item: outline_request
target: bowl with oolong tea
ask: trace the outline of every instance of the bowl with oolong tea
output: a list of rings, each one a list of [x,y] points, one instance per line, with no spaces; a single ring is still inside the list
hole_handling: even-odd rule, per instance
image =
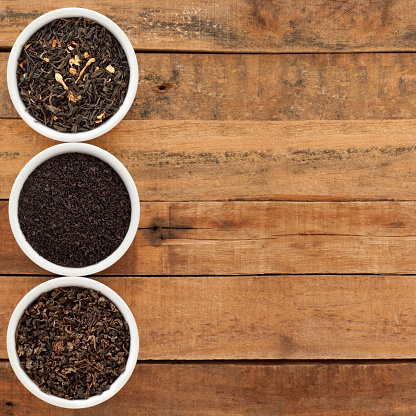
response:
[[[120,259],[132,243],[138,227],[140,212],[139,198],[134,181],[125,167],[117,158],[101,148],[86,143],[66,143],[53,146],[39,153],[25,165],[17,177],[11,191],[9,203],[9,218],[12,231],[18,244],[30,259],[43,268],[58,275],[72,276],[89,275],[104,270]]]
[[[95,11],[79,8],[65,8],[52,11],[41,16],[28,25],[18,37],[10,53],[7,70],[7,79],[10,96],[17,111],[24,121],[40,134],[56,140],[67,142],[79,142],[92,139],[107,132],[120,122],[132,105],[138,85],[138,69],[136,57],[131,44],[124,32],[111,20]]]
[[[36,287],[24,296],[15,309],[10,320],[7,333],[7,349],[10,362],[15,373],[24,386],[35,395],[48,403],[65,408],[85,408],[104,402],[118,392],[128,380],[134,370],[139,350],[139,337],[136,322],[129,308],[120,296],[106,285],[85,277],[58,277],[45,282]]]

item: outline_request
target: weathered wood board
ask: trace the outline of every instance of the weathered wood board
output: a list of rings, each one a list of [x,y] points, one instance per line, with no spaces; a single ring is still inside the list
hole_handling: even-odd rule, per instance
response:
[[[416,359],[416,326],[415,322],[416,306],[414,299],[416,280],[415,276],[327,275],[309,276],[303,275],[283,276],[235,276],[167,277],[102,277],[98,279],[115,290],[128,304],[136,319],[140,336],[139,360],[204,360],[357,359]],[[5,334],[9,319],[14,307],[26,292],[48,278],[32,276],[0,276],[0,293],[8,292],[8,296],[0,299],[0,333]],[[7,358],[4,335],[0,340],[0,359]]]
[[[171,0],[156,0],[150,3],[128,0],[115,4],[111,0],[95,1],[80,1],[68,0],[58,5],[51,0],[33,0],[28,4],[25,0],[2,1],[0,11],[0,46],[11,47],[22,30],[35,18],[58,7],[83,7],[95,10],[109,17],[123,29],[136,50],[166,50],[227,52],[259,52],[264,53],[301,52],[402,51],[414,51],[416,35],[415,25],[416,11],[412,0],[374,1],[360,0],[350,1],[331,1],[311,0],[251,1],[237,0],[217,2],[212,0],[187,0],[179,2]]]
[[[222,363],[157,364],[139,363],[127,385],[115,396],[104,404],[84,410],[53,409],[29,393],[18,381],[7,362],[0,364],[0,413],[6,415],[46,414],[50,411],[59,416],[111,416],[119,413],[127,416],[148,415],[170,416],[175,415],[214,415],[226,416],[255,415],[270,416],[274,415],[301,416],[324,414],[328,416],[392,416],[406,416],[416,411],[414,400],[416,366],[413,362],[355,363],[276,363],[272,364]]]

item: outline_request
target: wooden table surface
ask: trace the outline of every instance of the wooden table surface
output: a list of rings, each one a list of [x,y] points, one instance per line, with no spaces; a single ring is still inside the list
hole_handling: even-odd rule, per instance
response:
[[[416,57],[416,5],[415,0],[275,0],[202,0],[104,1],[0,0],[0,18],[0,208],[0,415],[344,415],[415,415],[416,409]],[[85,6],[110,17],[125,31],[137,53],[140,75],[137,97],[125,119],[109,133],[90,142],[116,155],[133,175],[141,198],[141,222],[133,245],[118,263],[94,277],[117,291],[132,309],[138,324],[141,343],[137,367],[128,383],[117,395],[102,405],[81,412],[55,408],[34,397],[19,383],[7,360],[5,330],[14,307],[28,290],[52,277],[25,257],[12,236],[7,213],[9,191],[19,171],[35,154],[57,143],[33,132],[18,116],[8,96],[5,74],[9,51],[19,33],[31,20],[56,7]]]

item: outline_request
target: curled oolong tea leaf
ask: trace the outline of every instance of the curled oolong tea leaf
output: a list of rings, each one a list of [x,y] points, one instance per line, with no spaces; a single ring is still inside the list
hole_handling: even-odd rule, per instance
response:
[[[128,325],[119,311],[111,301],[95,290],[76,287],[63,287],[42,294],[24,313],[18,325],[16,333],[16,345],[21,367],[43,392],[65,399],[86,399],[91,396],[103,394],[125,369],[130,345],[130,335]]]
[[[46,25],[35,33],[24,45],[17,65],[17,82],[20,96],[30,115],[43,124],[60,132],[73,133],[92,130],[115,114],[124,101],[129,81],[130,72],[127,58],[123,49],[114,36],[105,28],[93,20],[82,18],[69,18],[67,19],[58,19]]]
[[[18,203],[18,219],[21,230],[26,240],[39,255],[52,263],[67,267],[86,267],[97,263],[111,255],[120,245],[125,237],[129,228],[131,216],[131,204],[129,194],[123,181],[114,169],[104,161],[91,155],[80,153],[66,153],[51,158],[39,165],[27,178],[20,193]]]

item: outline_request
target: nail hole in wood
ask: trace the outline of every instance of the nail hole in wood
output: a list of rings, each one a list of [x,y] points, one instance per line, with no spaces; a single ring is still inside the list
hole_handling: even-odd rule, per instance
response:
[[[155,91],[158,93],[163,93],[167,91],[169,89],[173,87],[173,85],[169,83],[163,83],[157,86],[156,85]]]

